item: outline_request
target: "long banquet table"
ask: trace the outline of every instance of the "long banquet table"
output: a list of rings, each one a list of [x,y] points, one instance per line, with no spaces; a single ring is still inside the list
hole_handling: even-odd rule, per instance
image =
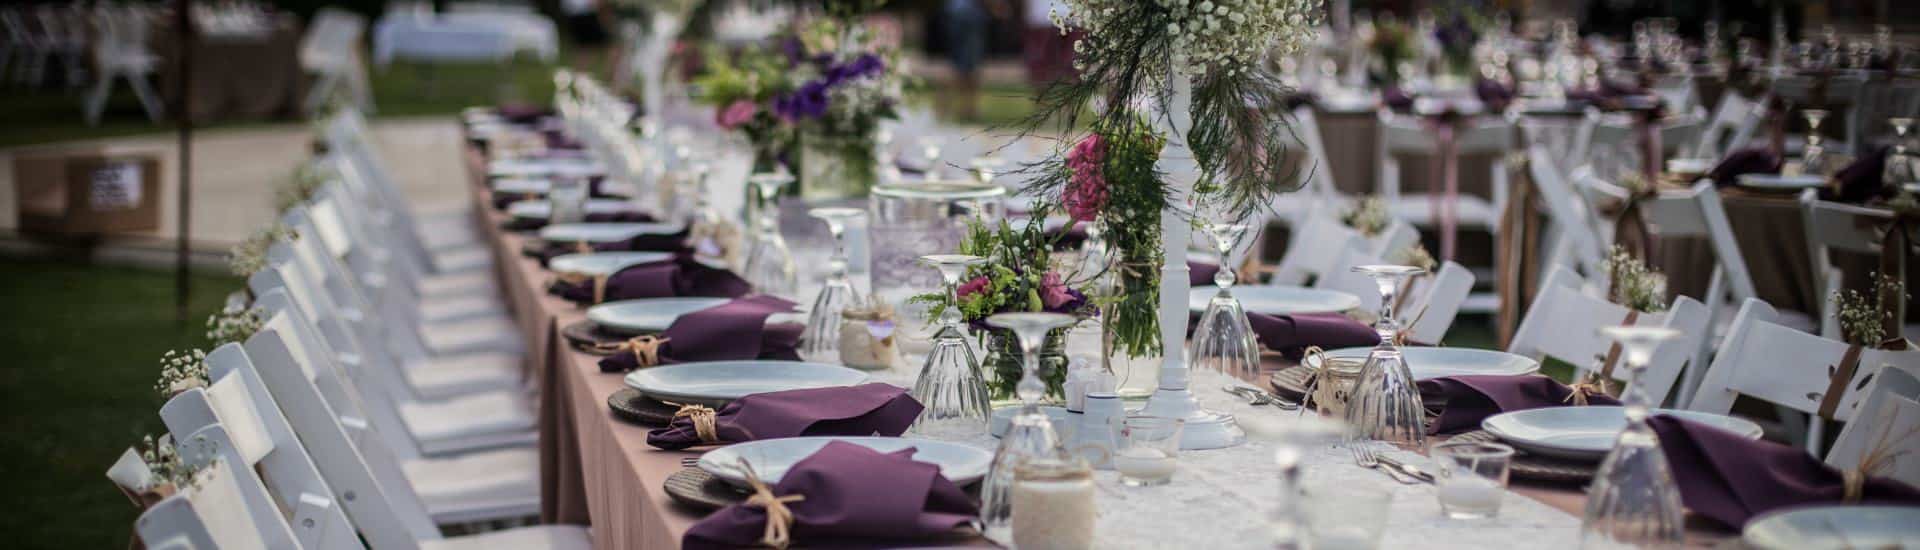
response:
[[[596,356],[573,350],[558,333],[561,328],[585,319],[584,309],[544,291],[552,275],[520,251],[537,237],[502,229],[507,216],[491,207],[492,198],[484,183],[485,159],[476,149],[466,152],[477,218],[494,254],[500,285],[531,350],[528,368],[540,388],[539,413],[543,521],[590,525],[596,547],[618,549],[679,548],[681,537],[702,515],[672,501],[662,487],[667,477],[681,468],[680,460],[698,452],[656,450],[645,443],[647,428],[614,418],[605,403],[608,396],[624,387],[622,375],[599,372]],[[1111,471],[1098,472],[1098,547],[1180,547],[1269,548],[1269,511],[1279,497],[1271,443],[1253,441],[1231,449],[1183,452],[1174,484],[1148,488],[1123,487]],[[1536,548],[1576,545],[1584,496],[1578,486],[1513,482],[1497,519],[1476,521],[1450,520],[1440,514],[1433,485],[1399,485],[1381,474],[1354,466],[1345,451],[1324,449],[1307,454],[1302,477],[1306,484],[1365,485],[1388,488],[1395,494],[1381,548]],[[1242,415],[1292,415],[1270,408],[1254,409],[1218,390],[1228,380],[1212,373],[1195,373],[1195,391],[1208,406]],[[875,373],[876,380],[909,386],[919,362],[910,358],[905,369]],[[1695,545],[1714,545],[1729,535],[1697,525],[1688,531]],[[991,449],[994,441],[984,435],[966,442]],[[979,539],[940,543],[983,544]]]

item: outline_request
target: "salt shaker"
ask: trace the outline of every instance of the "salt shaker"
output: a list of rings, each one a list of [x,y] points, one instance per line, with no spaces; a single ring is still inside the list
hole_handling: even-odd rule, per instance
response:
[[[1111,454],[1114,448],[1115,421],[1125,418],[1126,412],[1120,399],[1110,385],[1086,393],[1086,408],[1084,413],[1076,415],[1078,423],[1073,432],[1073,437],[1069,448],[1096,469],[1112,469]]]

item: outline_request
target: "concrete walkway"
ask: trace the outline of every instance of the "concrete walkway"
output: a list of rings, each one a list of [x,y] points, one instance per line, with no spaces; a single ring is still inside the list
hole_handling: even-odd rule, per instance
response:
[[[311,158],[310,129],[302,123],[255,128],[207,131],[195,133],[192,168],[193,183],[190,237],[196,263],[220,263],[226,250],[272,220],[274,193],[301,163]],[[172,133],[141,136],[0,149],[0,253],[47,253],[55,250],[19,233],[18,201],[13,158],[66,151],[97,151],[112,154],[154,155],[160,157],[161,217],[158,229],[112,235],[93,254],[100,259],[169,264],[177,232],[177,147]],[[372,126],[387,165],[417,208],[465,202],[460,183],[465,176],[459,157],[461,142],[456,119],[450,116],[376,121]]]

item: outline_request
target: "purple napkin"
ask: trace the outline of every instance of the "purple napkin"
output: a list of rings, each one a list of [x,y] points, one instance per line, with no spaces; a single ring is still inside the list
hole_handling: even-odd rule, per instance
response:
[[[1882,147],[1853,161],[1834,175],[1834,179],[1839,183],[1837,194],[1831,187],[1822,187],[1819,192],[1823,200],[1857,203],[1863,203],[1881,194],[1883,189],[1883,175],[1889,149]]]
[[[1781,169],[1783,162],[1779,155],[1766,148],[1746,148],[1730,153],[1707,173],[1707,177],[1717,185],[1722,187],[1736,184],[1738,176],[1746,174],[1755,174],[1776,173]]]
[[[898,540],[946,535],[972,522],[978,512],[971,500],[933,464],[913,460],[907,452],[883,453],[856,444],[834,441],[794,465],[772,489],[776,495],[802,494],[805,499],[785,504],[794,517],[789,536],[799,546],[860,545],[858,539]],[[764,509],[742,503],[726,507],[690,527],[681,544],[689,550],[756,546],[764,534],[766,515]]]
[[[554,114],[550,108],[532,103],[507,103],[499,106],[495,111],[498,115],[509,122],[517,124],[528,124],[536,122],[543,118]]]
[[[1412,109],[1414,102],[1413,97],[1398,87],[1388,87],[1381,91],[1381,102],[1391,110],[1398,112],[1405,112]]]
[[[692,250],[686,243],[690,230],[684,229],[672,234],[642,234],[628,240],[588,244],[595,252],[637,251],[672,252],[678,254],[691,254]],[[543,266],[554,257],[579,252],[575,243],[549,243],[537,252],[527,252],[537,258]]]
[[[594,223],[647,223],[656,221],[653,217],[645,212],[633,211],[623,211],[607,213],[598,212],[586,214],[584,221]],[[507,230],[518,231],[536,230],[548,224],[548,220],[535,218],[512,218],[504,226]]]
[[[715,421],[717,437],[725,443],[807,436],[898,436],[912,424],[924,407],[903,388],[886,383],[868,383],[857,386],[802,389],[753,394],[732,401],[717,411]],[[667,427],[651,430],[648,435],[648,444],[661,449],[677,450],[700,445],[691,419],[675,418]]]
[[[757,295],[734,300],[725,304],[680,316],[660,336],[669,340],[658,349],[660,363],[762,359],[799,360],[795,349],[804,327],[793,323],[767,324],[766,319],[773,314],[793,311],[795,304],[774,296]],[[633,353],[616,353],[600,359],[599,366],[603,372],[623,372],[640,367]]]
[[[1189,260],[1188,262],[1190,286],[1205,286],[1214,284],[1213,278],[1219,270],[1219,266],[1214,264]]]
[[[686,297],[713,297],[736,298],[747,294],[751,288],[748,283],[730,271],[705,265],[685,254],[679,254],[670,260],[629,266],[610,276],[605,284],[603,302],[645,298]],[[577,303],[592,304],[594,290],[590,284],[575,284],[564,281],[556,281],[549,291]]]
[[[1440,410],[1439,415],[1429,428],[1430,434],[1456,433],[1480,428],[1482,420],[1495,414],[1529,409],[1570,405],[1569,397],[1574,390],[1546,376],[1463,375],[1437,378],[1418,382],[1423,402],[1428,408]],[[1590,395],[1587,400],[1594,405],[1618,405],[1618,401],[1607,395]]]
[[[1349,347],[1378,345],[1380,337],[1372,328],[1341,314],[1318,314],[1272,315],[1249,312],[1248,317],[1252,328],[1260,342],[1268,348],[1278,351],[1290,359],[1299,360],[1306,347],[1319,346],[1328,350]]]
[[[1750,518],[1776,509],[1819,504],[1840,504],[1845,491],[1842,472],[1821,462],[1800,448],[1762,440],[1752,440],[1720,428],[1659,414],[1647,420],[1658,437],[1683,500],[1688,510],[1734,528],[1743,527]],[[1920,504],[1920,490],[1900,482],[1882,478],[1868,478],[1859,504]]]

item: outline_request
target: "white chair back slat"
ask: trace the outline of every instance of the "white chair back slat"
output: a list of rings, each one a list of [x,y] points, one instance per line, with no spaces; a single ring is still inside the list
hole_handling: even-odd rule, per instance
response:
[[[1452,324],[1471,293],[1476,278],[1469,269],[1458,263],[1449,261],[1442,264],[1436,275],[1425,277],[1413,288],[1416,295],[1405,298],[1412,300],[1404,310],[1407,317],[1403,322],[1407,323],[1408,338],[1415,342],[1434,344],[1443,344]]]
[[[1820,291],[1820,310],[1821,334],[1829,338],[1839,338],[1841,334],[1835,311],[1834,295],[1842,286],[1841,271],[1831,263],[1829,251],[1834,250],[1877,256],[1881,253],[1881,242],[1884,237],[1884,225],[1892,219],[1892,212],[1855,205],[1819,199],[1817,191],[1810,189],[1802,192],[1799,199],[1806,227],[1806,238],[1813,282]]]
[[[1529,148],[1529,172],[1540,201],[1545,207],[1550,233],[1558,236],[1548,246],[1547,265],[1563,265],[1595,274],[1602,272],[1601,261],[1604,256],[1603,247],[1589,220],[1591,210],[1586,202],[1554,168],[1555,164],[1545,148],[1537,145]]]
[[[216,424],[185,434],[173,434],[180,460],[190,468],[205,468],[207,473],[197,478],[194,487],[180,489],[194,504],[218,548],[255,548],[299,550],[301,546],[274,503],[273,498],[236,447],[224,428]]]
[[[1894,462],[1874,474],[1888,476],[1911,485],[1920,485],[1920,401],[1920,379],[1912,371],[1895,367],[1881,368],[1874,376],[1867,391],[1867,397],[1852,420],[1842,429],[1825,461],[1831,466],[1843,469],[1858,468],[1863,457],[1870,452],[1889,453]]]
[[[1545,278],[1529,310],[1522,320],[1508,348],[1509,352],[1538,359],[1551,357],[1571,364],[1582,378],[1595,371],[1614,343],[1600,333],[1600,329],[1624,324],[1630,310],[1582,292],[1583,280],[1563,268],[1555,267]],[[1676,298],[1666,312],[1637,314],[1634,321],[1635,326],[1661,326],[1681,331],[1682,337],[1662,343],[1656,350],[1649,365],[1634,382],[1643,386],[1654,403],[1664,402],[1707,331],[1708,316],[1705,306],[1685,296]],[[1623,364],[1616,364],[1611,374],[1612,381],[1624,381],[1630,374]]]
[[[220,548],[214,541],[214,537],[188,495],[177,493],[144,510],[135,522],[135,532],[148,550],[216,550]]]
[[[293,348],[302,364],[309,365],[315,375],[314,382],[324,389],[337,388],[322,392],[335,403],[344,400],[347,404],[343,407],[355,412],[368,421],[385,447],[403,458],[413,458],[421,455],[419,444],[412,437],[398,411],[393,395],[379,387],[368,387],[359,380],[361,368],[366,366],[358,352],[344,353],[328,341],[353,343],[350,331],[342,326],[337,318],[316,327],[313,320],[298,313],[307,310],[308,304],[288,294],[281,294],[279,299],[258,301],[270,315],[284,310],[294,314],[286,318],[283,325],[301,342]],[[281,266],[275,266],[287,280],[298,281],[298,275]],[[283,290],[291,290],[301,285],[297,283],[287,285]]]
[[[1849,349],[1846,343],[1797,330],[1778,323],[1779,315],[1774,308],[1758,300],[1748,300],[1743,304],[1689,408],[1695,410],[1724,414],[1730,411],[1737,396],[1748,396],[1808,414],[1817,414],[1831,383],[1834,369]],[[1840,387],[1844,393],[1837,402],[1833,418],[1844,422],[1854,417],[1874,372],[1885,366],[1907,369],[1920,368],[1920,351],[1896,351],[1867,349],[1860,352],[1855,374]],[[1806,441],[1809,451],[1818,451],[1819,441]]]
[[[1309,214],[1291,239],[1285,253],[1277,265],[1269,284],[1278,285],[1303,285],[1313,278],[1321,276],[1333,268],[1341,252],[1350,248],[1365,248],[1365,238],[1358,232],[1341,224],[1334,214],[1319,209]]]

